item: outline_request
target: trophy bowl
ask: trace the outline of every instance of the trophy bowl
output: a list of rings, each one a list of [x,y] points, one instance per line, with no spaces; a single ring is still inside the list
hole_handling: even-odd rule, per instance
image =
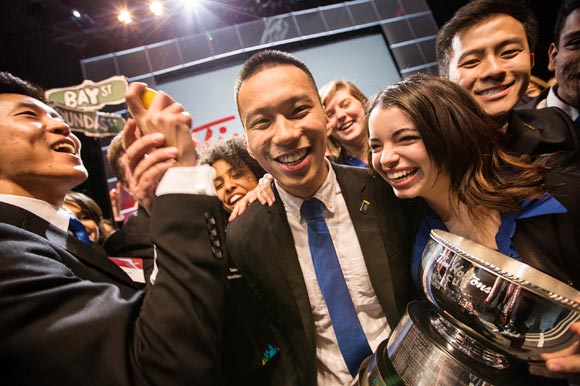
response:
[[[441,230],[432,230],[420,264],[419,280],[426,298],[443,317],[438,330],[451,342],[469,355],[473,355],[473,347],[491,349],[482,356],[488,358],[493,367],[502,368],[503,354],[507,354],[529,363],[542,362],[540,354],[557,351],[568,347],[579,339],[568,327],[580,319],[580,292],[564,283],[522,262],[472,241]],[[451,319],[459,325],[459,330],[445,321]]]
[[[510,364],[509,369],[496,366],[489,367],[487,363],[483,363],[475,356],[456,349],[440,331],[439,325],[442,318],[430,303],[422,301],[414,301],[408,304],[405,312],[390,337],[379,345],[373,354],[363,361],[353,386],[454,386],[459,385],[482,386],[500,386],[543,385],[528,373],[528,363],[521,362]],[[472,341],[472,351],[480,344]],[[449,321],[449,325],[455,325],[455,321]]]

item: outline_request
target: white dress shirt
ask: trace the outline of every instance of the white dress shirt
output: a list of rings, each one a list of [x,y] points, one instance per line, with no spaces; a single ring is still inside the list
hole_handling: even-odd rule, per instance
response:
[[[161,180],[156,190],[156,196],[168,194],[192,194],[214,196],[218,196],[213,182],[216,174],[215,169],[209,165],[200,165],[191,167],[174,167],[167,170]]]
[[[68,226],[70,219],[69,215],[70,211],[64,208],[58,208],[45,201],[27,197],[7,194],[0,194],[0,202],[8,203],[26,210],[40,217],[46,221],[66,232],[68,231]]]
[[[324,204],[323,216],[328,227],[335,247],[345,280],[360,322],[371,349],[374,352],[380,343],[389,337],[391,331],[371,283],[357,236],[333,169],[328,162],[329,171],[328,176],[319,190],[314,196]],[[316,329],[317,379],[318,386],[350,385],[353,379],[341,354],[332,325],[327,307],[318,283],[308,243],[307,224],[300,214],[300,208],[304,200],[288,193],[277,184],[278,191],[283,202],[294,240],[299,262],[305,281]]]
[[[580,112],[574,107],[568,104],[562,100],[558,97],[556,89],[557,89],[557,85],[553,85],[550,89],[548,93],[547,98],[541,101],[537,104],[536,108],[557,107],[565,111],[570,117],[574,121],[580,116]]]

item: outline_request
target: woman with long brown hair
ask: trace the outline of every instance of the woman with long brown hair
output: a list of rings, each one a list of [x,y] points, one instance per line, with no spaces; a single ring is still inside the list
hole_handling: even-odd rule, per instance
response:
[[[580,202],[577,198],[580,187],[580,178],[578,174],[550,169],[538,163],[531,163],[528,157],[511,155],[503,148],[504,135],[463,89],[446,79],[427,75],[415,75],[381,91],[369,104],[367,110],[372,166],[391,186],[398,198],[415,199],[423,217],[415,242],[412,261],[412,272],[416,281],[419,262],[431,229],[442,229],[472,240],[526,263],[580,290]],[[580,346],[575,346],[569,352],[548,354],[546,358],[548,370],[580,372]],[[580,335],[580,322],[571,327]]]
[[[578,175],[551,170],[537,163],[531,163],[526,156],[514,156],[504,150],[502,133],[464,90],[448,80],[428,75],[416,75],[383,90],[369,103],[368,114],[369,141],[373,168],[391,185],[398,198],[415,198],[424,216],[415,246],[414,271],[431,228],[443,229],[475,241],[525,262],[580,289],[580,203],[575,198],[580,184]]]

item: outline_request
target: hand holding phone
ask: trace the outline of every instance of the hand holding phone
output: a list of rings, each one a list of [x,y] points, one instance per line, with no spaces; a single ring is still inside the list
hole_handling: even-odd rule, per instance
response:
[[[144,108],[147,109],[149,108],[153,100],[153,99],[157,93],[156,91],[150,88],[146,88],[144,92],[140,95],[140,99],[142,103]],[[133,117],[134,117],[134,115],[130,108],[128,107],[129,114]]]
[[[183,106],[161,91],[157,92],[146,87],[144,83],[130,83],[126,95],[127,104],[140,132],[146,136],[153,133],[160,133],[164,135],[164,146],[177,148],[176,166],[193,166],[197,164],[197,152],[190,133],[192,122],[191,115],[184,110]]]

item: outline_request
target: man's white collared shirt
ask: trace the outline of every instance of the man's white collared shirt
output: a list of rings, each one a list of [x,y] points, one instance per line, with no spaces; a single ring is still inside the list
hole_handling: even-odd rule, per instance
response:
[[[391,330],[371,283],[360,245],[343,196],[332,167],[328,163],[329,171],[328,176],[320,189],[314,196],[324,204],[323,216],[328,226],[347,285],[361,325],[369,343],[370,348],[374,352],[380,343],[389,337]],[[283,202],[294,240],[299,262],[305,281],[316,330],[317,372],[317,385],[322,386],[349,385],[353,379],[341,354],[332,325],[327,307],[318,283],[308,243],[306,220],[301,218],[300,208],[304,200],[288,193],[277,184],[278,191]]]
[[[553,107],[557,107],[565,111],[570,117],[574,122],[580,115],[580,111],[573,106],[569,105],[558,97],[555,88],[558,85],[553,85],[550,89],[548,93],[547,98],[543,100],[538,103],[537,108]]]

